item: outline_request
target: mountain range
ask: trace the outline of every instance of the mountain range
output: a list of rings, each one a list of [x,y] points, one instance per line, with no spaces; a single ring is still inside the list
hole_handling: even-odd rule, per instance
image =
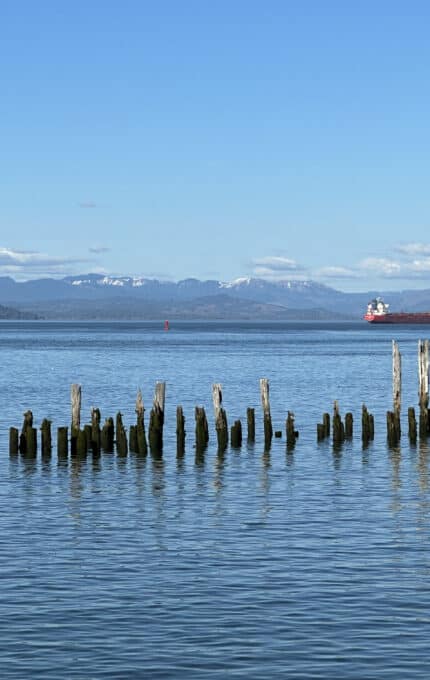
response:
[[[256,278],[240,278],[230,282],[189,278],[176,282],[138,277],[118,277],[95,274],[89,274],[58,279],[48,278],[19,282],[10,277],[0,277],[0,304],[14,309],[17,315],[28,314],[48,319],[277,319],[342,319],[349,320],[362,318],[369,299],[381,294],[394,310],[422,311],[430,309],[430,289],[395,292],[370,291],[361,293],[345,293],[314,281],[283,280],[274,282]]]

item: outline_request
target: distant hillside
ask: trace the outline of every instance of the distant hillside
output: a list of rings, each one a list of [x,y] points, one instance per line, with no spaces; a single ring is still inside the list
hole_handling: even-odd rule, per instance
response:
[[[35,320],[39,318],[36,314],[0,305],[0,320]]]
[[[199,319],[218,320],[311,320],[338,319],[352,319],[349,317],[340,315],[321,309],[287,309],[282,306],[250,301],[225,295],[201,297],[191,301],[169,301],[165,302],[155,301],[151,302],[119,297],[114,297],[108,300],[63,300],[59,302],[34,303],[34,307],[45,319],[108,320],[141,320],[170,319],[195,320]]]
[[[138,277],[117,277],[87,274],[60,279],[42,279],[24,282],[16,282],[10,277],[0,277],[0,305],[52,319],[157,319],[161,318],[194,319],[340,319],[361,319],[369,300],[377,295],[382,295],[392,311],[408,310],[413,311],[430,310],[430,290],[393,292],[371,291],[360,293],[345,293],[313,281],[284,280],[275,282],[255,278],[240,278],[230,282],[211,280],[202,281],[191,278],[176,282]]]

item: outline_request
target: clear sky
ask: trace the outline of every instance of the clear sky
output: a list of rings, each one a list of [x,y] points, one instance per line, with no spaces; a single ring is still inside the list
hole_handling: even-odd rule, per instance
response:
[[[430,286],[430,3],[417,1],[251,0],[0,0],[0,274],[22,278],[90,272],[163,277],[176,280],[190,276],[228,280],[249,275],[270,278],[311,278],[343,290],[395,289]]]

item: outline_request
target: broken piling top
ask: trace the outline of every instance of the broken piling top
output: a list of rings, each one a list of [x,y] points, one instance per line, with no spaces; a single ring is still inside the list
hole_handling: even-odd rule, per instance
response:
[[[154,408],[164,414],[165,400],[166,382],[156,382],[154,395],[153,404]]]
[[[260,378],[260,390],[263,412],[265,416],[270,416],[270,411],[269,388],[269,382],[267,378]]]
[[[81,386],[78,384],[71,384],[71,399],[72,419],[71,423],[72,427],[72,431],[80,429],[80,422],[81,400]]]
[[[420,406],[426,407],[428,403],[429,368],[429,340],[423,340],[425,341],[418,340],[418,362],[419,384],[419,400]]]
[[[393,381],[393,410],[397,417],[401,416],[400,415],[401,409],[401,355],[399,349],[398,343],[394,340],[392,340],[392,359]]]
[[[212,385],[212,394],[214,410],[215,420],[216,422],[221,411],[222,399],[222,386],[219,382]]]
[[[136,399],[135,411],[138,416],[140,416],[144,414],[144,405],[141,390],[139,387],[137,394]]]

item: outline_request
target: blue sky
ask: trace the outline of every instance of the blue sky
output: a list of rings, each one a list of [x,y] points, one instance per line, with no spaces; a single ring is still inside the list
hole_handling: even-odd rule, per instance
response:
[[[2,177],[0,188],[0,274],[24,278],[94,271],[177,279],[190,276],[228,280],[249,275],[270,278],[311,278],[343,290],[394,289],[430,286],[430,42],[428,38],[430,7],[428,2],[269,1],[84,1],[3,0],[0,5],[0,150]]]

